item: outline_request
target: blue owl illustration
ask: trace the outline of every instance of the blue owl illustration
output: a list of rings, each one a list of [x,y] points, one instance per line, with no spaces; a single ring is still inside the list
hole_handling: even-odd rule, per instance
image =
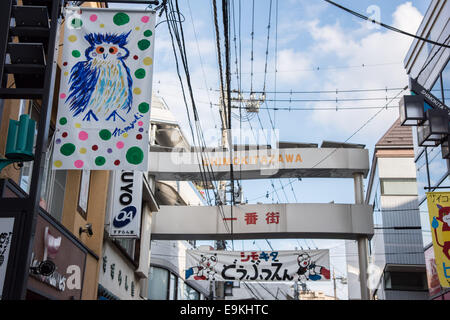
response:
[[[127,38],[131,31],[118,35],[119,34],[109,34],[91,33],[84,36],[90,45],[85,51],[86,61],[81,61],[77,63],[72,67],[69,82],[70,85],[69,94],[66,100],[69,104],[69,108],[73,113],[73,117],[82,116],[82,121],[98,121],[100,117],[109,121],[125,121],[120,115],[119,111],[124,110],[126,114],[131,110],[132,100],[132,87],[133,81],[125,61],[129,54],[129,50],[125,47],[127,43]]]

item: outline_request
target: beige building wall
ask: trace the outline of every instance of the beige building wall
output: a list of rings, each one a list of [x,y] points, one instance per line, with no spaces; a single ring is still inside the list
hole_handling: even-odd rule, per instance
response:
[[[97,257],[90,254],[87,255],[82,294],[82,299],[86,299],[93,300],[97,299],[97,293],[100,263],[97,258],[101,256],[102,250],[103,236],[109,175],[109,171],[92,171],[90,185],[88,207],[86,219],[77,210],[81,176],[81,171],[69,170],[67,173],[65,189],[63,212],[61,222],[64,226],[84,243]],[[10,119],[18,120],[20,109],[20,100],[16,99],[3,100],[3,112],[0,124],[0,136],[3,137],[0,141],[0,156],[5,157],[6,138]],[[1,179],[11,179],[19,185],[20,171],[17,166],[9,165],[0,174]],[[86,233],[79,234],[79,227],[85,227],[87,223],[92,223],[93,237],[88,237]],[[59,100],[54,98],[51,120],[51,126],[55,128],[57,109],[57,101]],[[57,98],[60,79],[60,69],[58,65],[55,82],[56,89],[53,96]],[[105,4],[91,3],[86,3],[82,6],[95,7],[105,7]],[[60,31],[60,43],[63,43],[64,35],[64,24],[62,24]],[[13,77],[9,74],[8,85],[14,87],[14,82]],[[58,64],[61,63],[62,50],[59,49]],[[28,112],[29,100],[25,100],[25,106],[27,106],[23,112]],[[36,101],[39,105],[41,101]]]

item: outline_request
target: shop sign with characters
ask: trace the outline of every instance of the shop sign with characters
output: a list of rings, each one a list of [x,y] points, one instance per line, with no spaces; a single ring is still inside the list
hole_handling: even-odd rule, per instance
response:
[[[246,251],[242,252],[230,251],[210,251],[188,250],[186,256],[186,267],[185,276],[186,280],[250,281],[321,281],[330,279],[330,273],[329,250],[287,251]]]
[[[427,192],[427,199],[430,222],[433,241],[434,254],[435,254],[436,269],[439,277],[441,287],[450,287],[450,192]]]
[[[112,184],[113,196],[111,200],[110,227],[110,236],[117,238],[140,238],[141,209],[142,195],[142,172],[136,171],[115,171]]]

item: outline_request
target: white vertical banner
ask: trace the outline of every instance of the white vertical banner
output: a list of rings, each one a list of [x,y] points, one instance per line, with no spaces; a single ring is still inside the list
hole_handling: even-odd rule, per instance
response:
[[[110,224],[109,233],[111,238],[139,238],[140,235],[142,197],[142,172],[136,171],[115,171],[113,174],[112,195],[110,198]]]
[[[2,298],[3,288],[6,275],[8,261],[10,250],[13,232],[14,222],[14,218],[0,218],[0,301]]]
[[[98,170],[131,170],[148,171],[150,111],[153,69],[155,13],[151,11],[128,11],[105,9],[69,7],[65,9],[65,21],[59,99],[52,169]]]
[[[186,250],[186,261],[185,280],[191,280],[246,281],[317,281],[330,280],[330,272],[329,249],[323,249],[321,250],[291,251],[245,251],[241,252],[233,251],[212,251],[190,250]]]

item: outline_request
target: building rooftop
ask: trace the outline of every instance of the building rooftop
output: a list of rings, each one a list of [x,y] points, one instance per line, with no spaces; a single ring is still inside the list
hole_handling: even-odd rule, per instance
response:
[[[377,148],[406,147],[413,148],[412,128],[407,126],[400,126],[400,119],[398,118],[388,130],[376,144],[375,147]]]

